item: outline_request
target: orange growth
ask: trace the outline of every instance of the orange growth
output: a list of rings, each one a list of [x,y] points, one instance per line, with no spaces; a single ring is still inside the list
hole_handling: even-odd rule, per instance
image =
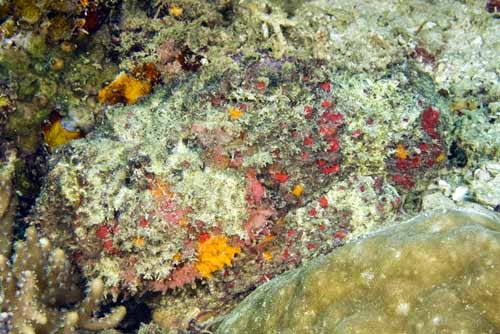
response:
[[[271,252],[267,251],[266,251],[262,253],[262,258],[266,261],[270,261],[273,257]]]
[[[60,119],[57,119],[49,125],[44,128],[43,133],[44,141],[48,144],[50,148],[54,148],[61,145],[65,144],[74,139],[82,137],[80,131],[74,131],[66,130],[62,125]]]
[[[398,144],[396,148],[396,153],[395,151],[396,158],[405,160],[406,159],[408,158],[408,152],[405,148],[403,144]]]
[[[139,236],[134,239],[134,245],[139,248],[143,247],[145,243],[145,241],[143,237],[142,237]]]
[[[228,110],[229,116],[231,120],[236,120],[243,116],[244,114],[244,112],[239,109],[235,107],[230,107]]]
[[[296,185],[292,191],[292,194],[297,197],[301,196],[302,192],[303,194],[304,186],[301,184],[297,184],[299,185]]]
[[[437,156],[436,161],[438,162],[442,162],[446,160],[446,154],[442,152]]]
[[[151,193],[157,202],[157,203],[161,203],[165,198],[172,198],[173,194],[171,190],[170,184],[167,183],[159,180],[156,180],[151,186]]]
[[[182,16],[183,12],[183,8],[176,4],[172,4],[169,9],[169,14],[174,17],[178,17]]]
[[[230,266],[235,255],[241,252],[240,247],[233,247],[228,244],[228,238],[223,235],[216,235],[210,237],[206,240],[198,244],[198,261],[196,264],[196,268],[202,277],[210,278],[212,277],[212,273],[223,268],[225,266]]]
[[[121,72],[115,79],[115,80],[105,87],[100,90],[98,94],[98,101],[109,105],[113,105],[121,102],[125,102],[128,104],[135,104],[139,98],[148,94],[151,92],[151,86],[150,82],[136,79],[124,72]]]
[[[181,252],[177,252],[173,257],[172,259],[177,262],[180,262],[181,258],[182,260],[182,256]]]
[[[272,241],[273,239],[274,241],[274,236],[270,235],[266,235],[268,236],[265,236],[263,242],[267,243]]]

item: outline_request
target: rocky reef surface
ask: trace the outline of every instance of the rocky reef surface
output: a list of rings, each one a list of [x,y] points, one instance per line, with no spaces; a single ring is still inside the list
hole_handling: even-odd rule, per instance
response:
[[[388,227],[349,244],[326,256],[316,259],[301,269],[290,272],[260,287],[244,300],[224,321],[216,333],[366,333],[380,332],[387,333],[399,333],[410,330],[414,333],[497,333],[500,327],[500,318],[497,311],[500,305],[500,286],[495,278],[498,274],[500,244],[498,215],[467,209],[455,210],[439,210],[426,213],[407,222]]]
[[[15,287],[2,282],[0,331],[36,328],[37,315],[92,301],[92,305],[67,312],[69,324],[57,325],[64,332],[96,330],[117,326],[120,331],[150,333],[185,331],[195,333],[214,329],[212,320],[224,315],[257,287],[287,271],[348,247],[371,231],[437,208],[457,208],[466,203],[479,203],[492,212],[500,210],[500,145],[498,55],[499,6],[496,1],[383,2],[347,1],[190,1],[53,1],[16,0],[0,2],[0,140],[0,234],[3,269],[19,285],[19,293],[30,296],[39,307],[17,309],[10,299]],[[50,285],[61,259],[72,272],[66,303],[23,289],[21,271],[33,272],[34,288]],[[127,306],[128,314],[111,312],[110,321],[95,327],[80,324],[94,321],[91,315],[100,300],[105,302],[100,317],[119,303]],[[24,270],[17,257],[26,246],[24,239],[35,249],[52,245]],[[88,282],[99,282],[82,302],[70,292],[83,289]],[[16,320],[29,317],[38,308],[34,323]],[[78,325],[74,314],[86,319]]]

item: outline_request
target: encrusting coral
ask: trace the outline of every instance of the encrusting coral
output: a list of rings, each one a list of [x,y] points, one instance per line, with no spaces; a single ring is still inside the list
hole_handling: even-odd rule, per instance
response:
[[[500,227],[498,215],[476,207],[456,210],[437,210],[420,215],[410,221],[390,226],[345,246],[337,251],[313,261],[299,270],[292,271],[260,287],[248,297],[226,318],[215,332],[220,334],[229,333],[340,333],[344,334],[357,333],[498,333],[500,328],[500,315],[497,310],[500,305],[500,285],[497,279],[499,273]]]
[[[93,315],[103,297],[104,285],[101,279],[96,279],[92,281],[86,298],[79,303],[77,307],[71,310],[60,308],[78,302],[82,296],[82,292],[78,281],[78,277],[72,269],[69,261],[63,250],[53,248],[46,238],[39,239],[35,227],[29,227],[26,232],[26,240],[18,242],[15,247],[16,254],[12,266],[4,255],[0,255],[0,284],[1,288],[0,303],[0,332],[9,332],[13,334],[75,333],[76,329],[85,329],[94,331],[113,328],[124,318],[126,311],[125,306],[119,306],[109,314],[101,318],[94,318]]]

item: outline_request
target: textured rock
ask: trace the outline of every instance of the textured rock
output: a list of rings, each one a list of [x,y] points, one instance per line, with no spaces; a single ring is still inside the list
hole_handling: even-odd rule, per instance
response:
[[[500,272],[500,226],[498,219],[486,213],[468,210],[442,210],[420,216],[406,223],[389,227],[360,240],[353,242],[325,257],[318,259],[300,270],[291,272],[262,286],[241,303],[224,321],[219,327],[217,333],[400,333],[498,333],[500,329],[500,285],[497,278]]]
[[[0,256],[9,256],[11,249],[11,243],[13,235],[13,228],[15,215],[15,211],[17,206],[17,198],[13,188],[12,181],[15,169],[14,166],[17,160],[17,154],[15,150],[6,150],[5,154],[5,161],[0,161]]]
[[[500,206],[500,174],[497,169],[499,164],[491,163],[491,161],[488,165],[479,169],[474,172],[474,177],[470,182],[474,197],[476,201],[486,206],[495,207]]]

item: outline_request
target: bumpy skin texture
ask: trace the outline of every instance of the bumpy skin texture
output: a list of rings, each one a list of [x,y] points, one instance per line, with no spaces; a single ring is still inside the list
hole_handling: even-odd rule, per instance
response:
[[[497,311],[500,306],[500,285],[497,280],[500,266],[498,255],[500,248],[500,223],[497,216],[466,210],[433,211],[402,224],[389,227],[360,240],[349,244],[328,256],[316,260],[300,270],[291,272],[260,287],[238,306],[218,328],[217,333],[346,333],[400,333],[406,331],[417,333],[445,333],[459,331],[463,333],[497,333],[500,329],[500,317]]]
[[[277,60],[262,54],[258,62],[234,56],[224,58],[225,66],[209,65],[194,76],[189,74],[151,96],[140,105],[109,109],[101,126],[87,138],[74,141],[54,155],[46,186],[37,206],[35,218],[47,237],[74,254],[86,277],[104,279],[107,289],[116,294],[124,290],[133,294],[150,290],[161,291],[188,285],[197,279],[211,278],[212,274],[200,269],[200,244],[222,235],[228,239],[223,245],[214,243],[209,267],[216,271],[215,280],[227,283],[223,288],[230,293],[238,293],[305,260],[338,247],[348,232],[385,221],[394,216],[400,202],[398,190],[408,192],[426,186],[428,172],[444,167],[445,137],[440,135],[448,128],[446,103],[428,88],[429,82],[413,70],[405,72],[398,70],[367,84],[362,76],[337,71],[320,62],[291,59]],[[408,167],[394,158],[394,145],[399,142],[404,143],[411,156],[420,159]],[[431,126],[425,122],[425,112],[431,105],[434,111]],[[427,147],[415,153],[418,145]],[[366,85],[366,92],[357,85]]]

